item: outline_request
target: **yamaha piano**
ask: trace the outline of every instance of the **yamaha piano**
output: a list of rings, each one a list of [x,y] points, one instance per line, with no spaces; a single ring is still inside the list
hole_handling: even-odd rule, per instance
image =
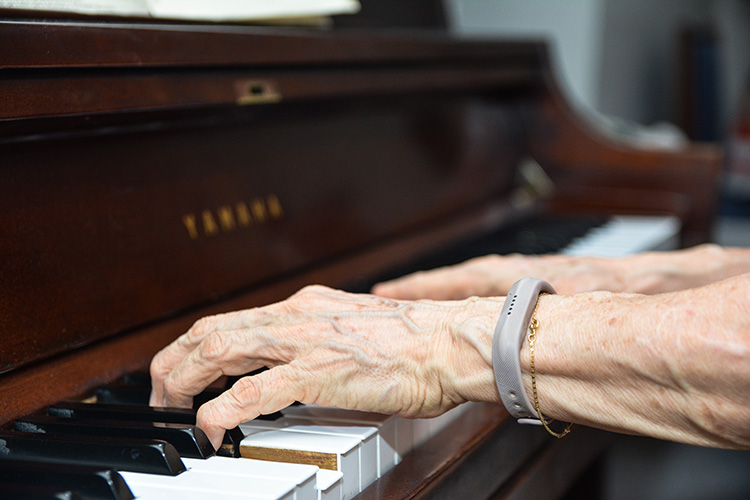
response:
[[[72,18],[45,20],[18,15],[0,21],[0,425],[0,492],[13,498],[87,498],[86,490],[58,493],[41,484],[26,487],[9,470],[24,464],[31,478],[76,476],[73,458],[55,459],[60,470],[46,470],[45,459],[13,454],[36,429],[46,433],[30,447],[58,443],[66,453],[96,444],[90,435],[75,443],[67,433],[43,429],[67,410],[49,411],[59,404],[104,405],[102,388],[127,385],[147,368],[152,355],[205,315],[275,302],[314,282],[363,292],[380,279],[489,252],[564,252],[571,229],[578,238],[613,214],[665,218],[680,247],[709,241],[722,154],[714,146],[691,144],[672,150],[641,148],[602,131],[568,105],[554,75],[545,44],[534,41],[455,40],[445,35],[305,30],[228,25]],[[518,498],[560,498],[593,463],[609,441],[606,433],[581,428],[559,442],[538,429],[515,425],[500,407],[473,404],[437,425],[423,425],[417,442],[352,493],[357,499]],[[108,477],[125,498],[170,498],[138,494],[133,471],[124,470]],[[207,497],[197,485],[171,498]],[[316,408],[294,409],[280,418],[299,419]],[[241,498],[236,491],[222,497],[218,489],[210,498]],[[282,493],[279,498],[302,498],[302,493]]]

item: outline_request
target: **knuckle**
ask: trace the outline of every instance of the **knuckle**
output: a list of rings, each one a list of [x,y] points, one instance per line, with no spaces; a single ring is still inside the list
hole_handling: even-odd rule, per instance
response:
[[[191,342],[199,341],[207,335],[211,331],[213,322],[212,317],[203,317],[196,321],[186,334],[186,339]]]
[[[227,353],[230,347],[230,343],[223,332],[213,332],[202,340],[199,346],[199,354],[202,359],[213,361],[223,358]]]
[[[234,398],[236,404],[244,404],[257,401],[263,393],[262,385],[263,386],[262,380],[258,377],[248,376],[240,379],[234,384],[230,390],[228,396]]]
[[[477,264],[484,264],[495,265],[501,263],[503,259],[503,257],[497,254],[491,254],[476,258],[473,262]]]
[[[308,285],[299,290],[293,297],[312,295],[323,293],[329,290],[329,288],[322,285],[317,285]]]
[[[331,293],[333,289],[320,285],[307,285],[295,293],[286,300],[278,304],[282,312],[293,313],[308,309],[311,305],[325,301]]]
[[[163,364],[163,354],[160,350],[153,358],[150,364],[149,369],[149,373],[152,379],[161,377],[164,371]]]
[[[163,390],[166,395],[171,395],[180,394],[179,387],[179,383],[177,379],[173,376],[167,376],[163,382]]]

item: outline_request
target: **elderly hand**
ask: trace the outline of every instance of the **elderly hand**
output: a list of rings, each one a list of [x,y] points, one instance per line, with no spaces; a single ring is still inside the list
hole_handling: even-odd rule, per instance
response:
[[[686,289],[700,286],[733,276],[750,272],[750,252],[744,249],[725,249],[709,243],[684,250],[668,252],[649,252],[618,259],[557,255],[525,256],[516,254],[507,256],[491,255],[470,260],[462,264],[414,274],[376,285],[373,289],[373,294],[396,299],[420,299],[427,298],[436,300],[457,299],[472,296],[504,296],[515,281],[529,276],[547,280],[561,295],[593,291],[623,292],[653,294]]]
[[[506,256],[492,255],[476,258],[455,266],[441,268],[429,271],[418,272],[392,281],[377,284],[372,291],[376,295],[398,299],[420,299],[427,298],[437,300],[458,299],[474,296],[504,296],[515,282],[524,277],[532,276],[549,281],[559,293],[573,293],[598,290],[621,291],[624,285],[615,270],[619,262],[600,258],[580,258],[561,255],[529,256],[515,254]]]
[[[497,316],[502,307],[502,299],[470,299],[459,302],[405,302],[367,295],[351,294],[314,285],[302,290],[285,301],[264,307],[203,318],[188,331],[156,355],[151,364],[153,387],[150,404],[154,405],[189,406],[193,397],[222,375],[241,375],[265,366],[270,369],[259,374],[242,378],[221,396],[203,405],[198,412],[198,423],[216,446],[221,442],[224,430],[260,415],[277,411],[296,401],[306,403],[416,417],[436,416],[465,401],[498,401],[491,362],[491,343]]]

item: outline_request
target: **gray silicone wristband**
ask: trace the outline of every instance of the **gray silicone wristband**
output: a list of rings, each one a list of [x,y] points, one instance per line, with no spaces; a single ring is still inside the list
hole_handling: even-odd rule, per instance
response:
[[[544,292],[552,294],[556,293],[552,286],[545,281],[533,278],[524,278],[515,283],[509,291],[494,333],[493,344],[493,368],[497,386],[502,401],[509,413],[521,423],[542,424],[533,405],[527,398],[522,379],[519,356],[522,345],[527,334],[531,319],[540,293]]]

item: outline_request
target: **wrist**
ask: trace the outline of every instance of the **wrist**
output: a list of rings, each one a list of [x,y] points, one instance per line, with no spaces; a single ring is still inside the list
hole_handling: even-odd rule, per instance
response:
[[[473,297],[462,301],[451,301],[448,310],[449,318],[444,329],[446,334],[446,340],[437,344],[444,351],[436,353],[436,359],[443,360],[448,358],[449,363],[441,363],[444,371],[441,381],[446,396],[458,404],[466,401],[500,403],[495,384],[492,361],[492,340],[498,313],[504,305],[504,297]]]
[[[541,412],[536,395],[534,375],[534,349],[533,344],[538,323],[536,316],[536,310],[541,294],[554,294],[555,290],[548,282],[533,278],[525,278],[516,282],[510,289],[500,315],[494,332],[492,358],[495,378],[501,401],[512,417],[517,419],[522,423],[546,424]],[[525,392],[519,353],[526,343],[528,337],[530,368],[533,397],[529,398]]]
[[[556,313],[563,296],[555,295],[541,295],[536,306],[536,318],[539,325],[536,330],[535,355],[535,366],[537,390],[537,395],[547,417],[553,419],[564,419],[550,390],[551,375],[554,370],[550,362],[555,355],[552,349],[556,349],[553,339],[562,332],[555,325],[558,320]],[[524,389],[528,399],[533,401],[534,393],[532,386],[531,369],[531,353],[527,335],[520,350],[519,359]]]

